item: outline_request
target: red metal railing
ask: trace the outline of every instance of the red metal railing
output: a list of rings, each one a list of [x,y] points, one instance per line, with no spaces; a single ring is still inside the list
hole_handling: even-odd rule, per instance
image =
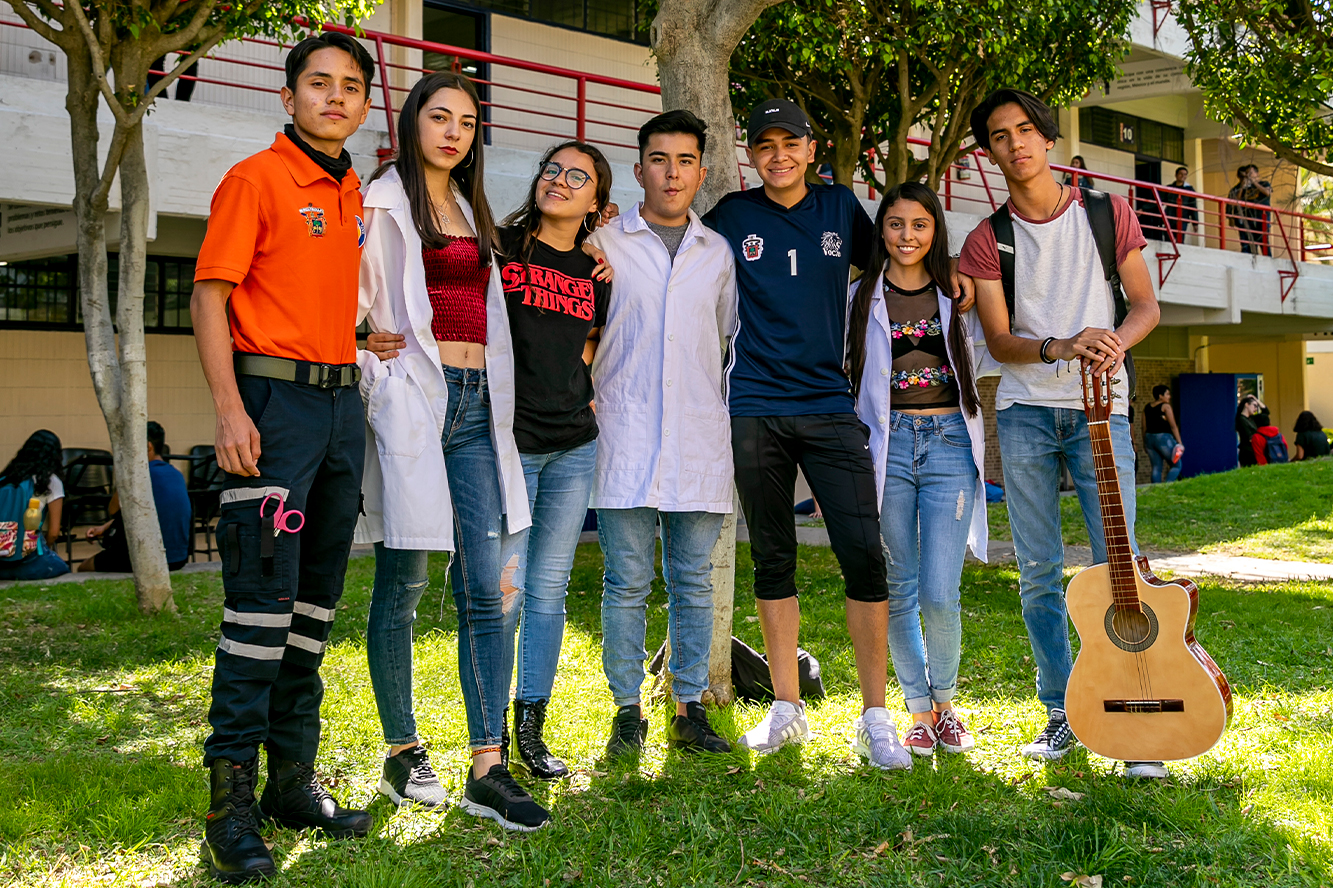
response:
[[[432,69],[392,60],[391,56],[419,52],[451,58],[455,71],[469,63],[478,69],[474,79],[484,100],[483,128],[515,147],[540,148],[553,139],[574,137],[612,149],[635,150],[631,133],[661,108],[659,86],[568,69],[369,30],[358,34],[346,27],[326,23],[323,29],[357,36],[373,52],[378,68],[379,90],[371,108],[383,115],[391,147],[380,152],[387,156],[397,149],[395,116],[413,80]],[[1129,199],[1147,236],[1161,245],[1157,251],[1159,284],[1167,280],[1184,244],[1236,250],[1242,248],[1291,261],[1293,268],[1280,270],[1284,300],[1300,274],[1300,262],[1333,260],[1333,219],[1089,171],[1054,165],[1057,175],[1090,176],[1102,190],[1113,190]],[[199,84],[251,92],[276,93],[284,80],[281,56],[288,44],[252,37],[217,48],[205,60],[210,68],[230,67],[181,78]],[[940,183],[945,209],[988,215],[1007,197],[1007,188],[979,150],[953,164]],[[1195,199],[1197,219],[1191,219],[1183,199]],[[22,22],[0,18],[0,24],[26,30]],[[873,185],[857,181],[872,200],[875,196]],[[237,53],[259,55],[267,58],[241,58]],[[737,159],[744,179],[743,151]],[[911,139],[912,144],[928,145],[925,140]]]

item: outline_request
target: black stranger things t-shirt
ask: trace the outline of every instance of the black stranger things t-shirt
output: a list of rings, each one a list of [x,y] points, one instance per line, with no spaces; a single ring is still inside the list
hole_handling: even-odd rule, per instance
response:
[[[596,419],[590,404],[594,395],[590,370],[583,360],[583,347],[591,330],[604,326],[611,285],[591,279],[597,264],[580,249],[562,252],[535,240],[526,272],[518,252],[522,234],[512,227],[500,231],[504,258],[500,273],[506,300],[515,358],[515,404],[514,435],[520,453],[551,453],[579,446],[598,437]]]

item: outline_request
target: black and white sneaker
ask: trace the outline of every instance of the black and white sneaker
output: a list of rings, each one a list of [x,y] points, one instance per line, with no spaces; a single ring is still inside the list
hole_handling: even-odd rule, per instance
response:
[[[549,812],[538,804],[513,778],[509,771],[501,764],[495,764],[482,778],[475,778],[469,768],[465,792],[461,804],[462,809],[472,815],[492,819],[508,830],[528,832],[537,830],[548,823],[550,818]]]
[[[417,746],[386,758],[378,791],[398,806],[416,804],[428,807],[441,807],[447,805],[448,796],[438,777],[431,767],[426,749],[422,745]]]
[[[1075,740],[1073,733],[1068,724],[1065,711],[1059,708],[1050,710],[1047,725],[1035,739],[1021,748],[1022,757],[1036,761],[1053,761],[1062,758],[1071,748]]]

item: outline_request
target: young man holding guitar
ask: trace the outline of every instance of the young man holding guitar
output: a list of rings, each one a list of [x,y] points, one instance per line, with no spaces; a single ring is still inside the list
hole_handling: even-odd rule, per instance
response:
[[[1049,712],[1047,727],[1022,751],[1026,758],[1045,762],[1063,757],[1075,739],[1065,716],[1065,696],[1072,665],[1068,617],[1062,581],[1064,561],[1059,511],[1060,462],[1068,466],[1078,493],[1096,563],[1108,560],[1079,364],[1096,374],[1108,371],[1115,379],[1109,426],[1122,495],[1125,530],[1132,547],[1135,511],[1134,458],[1127,415],[1130,390],[1126,353],[1156,326],[1160,312],[1141,250],[1147,243],[1126,200],[1059,184],[1046,159],[1060,133],[1049,108],[1025,90],[1001,89],[989,95],[971,115],[971,131],[992,164],[1000,166],[1011,194],[1006,206],[971,232],[963,249],[959,270],[975,279],[979,314],[991,355],[1004,364],[995,407],[1011,526],[1020,571],[1022,608],[1036,662],[1038,695]],[[1125,774],[1137,777],[1166,776],[1161,762],[1128,762]],[[1118,313],[1110,277],[1117,271],[1128,309]],[[1101,259],[1114,239],[1114,263]]]

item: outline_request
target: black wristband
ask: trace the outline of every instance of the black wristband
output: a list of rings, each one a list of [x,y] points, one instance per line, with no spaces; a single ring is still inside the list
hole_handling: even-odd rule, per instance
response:
[[[1056,341],[1056,337],[1049,337],[1042,342],[1039,352],[1039,355],[1043,363],[1050,364],[1055,364],[1057,359],[1048,357],[1047,352],[1047,348],[1052,342]]]

